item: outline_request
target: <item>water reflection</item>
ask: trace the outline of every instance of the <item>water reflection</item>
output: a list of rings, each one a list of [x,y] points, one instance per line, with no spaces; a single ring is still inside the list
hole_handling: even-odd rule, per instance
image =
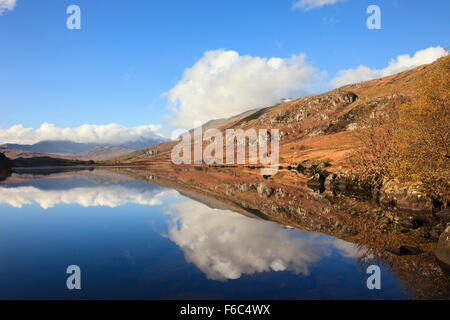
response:
[[[37,204],[43,209],[49,209],[54,207],[59,204],[76,204],[85,207],[91,207],[104,206],[113,208],[127,204],[137,204],[150,206],[163,204],[163,198],[172,195],[176,195],[177,191],[172,191],[143,182],[126,179],[111,175],[107,172],[98,171],[94,172],[78,172],[78,176],[74,178],[72,173],[57,174],[45,176],[36,176],[20,175],[15,177],[16,182],[3,184],[0,188],[0,203],[8,204],[16,208],[21,208],[25,205]]]
[[[114,208],[128,204],[138,204],[144,206],[160,205],[168,217],[167,221],[167,231],[160,231],[162,235],[167,237],[181,249],[187,262],[192,263],[211,280],[240,279],[243,274],[252,275],[256,273],[285,271],[306,276],[310,275],[312,269],[322,258],[330,256],[334,251],[343,257],[356,258],[362,256],[364,252],[353,244],[330,237],[290,228],[283,227],[276,223],[244,215],[230,210],[216,209],[199,202],[179,196],[178,192],[104,171],[99,170],[94,172],[58,173],[43,176],[37,175],[19,175],[0,186],[0,202],[19,209],[27,205],[38,204],[44,211],[61,204],[75,204],[86,208],[103,206]],[[166,203],[165,198],[177,196],[179,201],[172,203]]]
[[[48,209],[60,204],[77,204],[84,207],[88,207],[105,206],[113,208],[129,203],[144,205],[160,205],[163,203],[162,199],[168,195],[168,192],[155,190],[144,190],[126,187],[118,185],[113,185],[109,186],[84,187],[65,190],[42,190],[35,187],[27,187],[5,188],[0,188],[0,203],[5,203],[17,208],[21,208],[25,205],[29,205],[36,203],[43,209]]]
[[[195,264],[210,279],[216,280],[239,279],[244,273],[249,275],[267,271],[291,271],[297,274],[308,276],[312,267],[324,256],[329,256],[334,247],[345,257],[359,257],[364,253],[353,244],[340,240],[332,240],[328,237],[318,235],[296,229],[284,228],[275,223],[248,217],[231,211],[214,209],[193,200],[188,200],[170,205],[168,212],[170,216],[168,236],[173,241],[183,250],[186,260]]]

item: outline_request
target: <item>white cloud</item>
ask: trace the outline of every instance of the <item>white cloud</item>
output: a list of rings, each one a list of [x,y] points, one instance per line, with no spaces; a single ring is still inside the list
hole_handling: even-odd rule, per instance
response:
[[[346,0],[299,0],[293,3],[293,9],[298,9],[309,10],[327,5],[333,5],[339,2],[342,2]]]
[[[172,113],[169,117],[173,125],[185,128],[192,128],[195,121],[205,121],[232,116],[254,108],[274,105],[279,99],[291,96],[299,96],[311,92],[312,82],[318,78],[317,70],[306,62],[305,54],[294,55],[289,58],[285,59],[275,57],[267,58],[248,56],[242,56],[236,51],[213,50],[205,52],[203,57],[190,68],[186,69],[180,82],[167,93],[169,103]]]
[[[439,46],[435,47],[431,47],[416,52],[412,57],[408,54],[399,56],[395,59],[393,59],[389,62],[388,66],[382,69],[372,69],[366,66],[361,65],[355,69],[345,69],[338,72],[336,77],[330,82],[333,87],[338,87],[349,84],[375,79],[395,74],[424,64],[428,64],[447,54],[446,50]]]
[[[12,11],[14,8],[16,4],[16,0],[0,0],[0,15],[1,15],[7,10]]]
[[[106,125],[96,125],[86,124],[76,128],[58,128],[53,124],[47,123],[43,123],[38,129],[26,128],[21,124],[15,125],[7,129],[0,129],[0,141],[3,143],[9,143],[32,144],[40,141],[49,140],[69,140],[74,142],[87,143],[114,144],[119,144],[131,141],[135,141],[142,138],[146,139],[160,136],[156,132],[161,129],[161,125],[147,125],[130,128],[125,127],[114,123]]]

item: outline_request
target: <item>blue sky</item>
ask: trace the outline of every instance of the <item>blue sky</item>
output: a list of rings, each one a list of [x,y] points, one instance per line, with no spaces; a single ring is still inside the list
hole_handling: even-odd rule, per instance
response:
[[[294,0],[229,0],[225,1],[205,0],[124,1],[88,0],[16,0],[12,10],[4,9],[0,19],[0,140],[11,142],[15,136],[5,130],[20,123],[25,128],[38,128],[44,123],[54,124],[57,128],[75,128],[87,124],[102,126],[113,123],[129,128],[153,124],[162,124],[161,132],[168,132],[176,127],[188,127],[187,121],[199,117],[204,119],[228,115],[225,111],[233,112],[273,103],[274,99],[286,94],[295,95],[325,91],[346,81],[333,81],[342,69],[356,69],[361,65],[376,71],[372,76],[389,74],[389,70],[381,72],[391,60],[405,54],[412,56],[417,52],[432,47],[449,47],[449,24],[450,0],[427,1],[417,0],[345,0],[311,9],[293,8]],[[66,8],[73,3],[81,8],[81,30],[69,30],[66,26]],[[366,26],[367,6],[377,4],[381,10],[381,30],[369,30]],[[257,90],[268,85],[260,80],[266,74],[278,81],[270,95]],[[226,64],[228,72],[212,76],[208,65],[218,62]],[[223,94],[201,99],[196,97],[206,88],[211,92],[218,90]],[[284,72],[271,70],[274,63],[267,62],[273,57],[280,58],[275,64],[286,64]],[[246,67],[254,64],[256,57],[267,58],[254,72]],[[185,70],[197,64],[198,69],[190,76],[182,77]],[[429,60],[429,55],[439,55],[439,49],[425,54]],[[256,83],[247,90],[241,83]],[[261,99],[246,97],[244,90]],[[300,55],[300,60],[292,60],[291,55]],[[0,11],[2,2],[7,3],[15,0],[0,0]],[[166,93],[171,97],[172,109],[168,108],[170,102]],[[220,105],[221,96],[227,104]],[[195,115],[190,119],[188,112],[192,111]],[[180,109],[173,109],[178,102]],[[232,81],[236,87],[228,87]],[[422,58],[417,58],[412,67]],[[207,51],[215,53],[206,56]],[[255,102],[255,106],[245,105]]]

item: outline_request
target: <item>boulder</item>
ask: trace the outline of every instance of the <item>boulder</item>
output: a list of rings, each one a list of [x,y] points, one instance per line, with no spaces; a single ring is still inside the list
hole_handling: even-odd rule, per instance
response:
[[[259,183],[257,189],[258,195],[261,197],[269,198],[273,193],[274,192],[273,188],[264,183]]]
[[[385,183],[380,190],[380,195],[379,202],[384,206],[391,206],[399,208],[397,209],[419,212],[424,212],[431,213],[433,209],[433,200],[420,190],[420,184],[412,184],[408,185],[402,184],[392,180]]]
[[[440,235],[435,254],[438,259],[448,265],[450,265],[450,224],[447,224],[447,226],[444,232]]]
[[[324,189],[324,185],[325,177],[323,174],[319,173],[315,173],[308,179],[307,184],[308,187],[314,190],[319,190],[322,192]]]
[[[325,179],[324,184],[325,189],[327,190],[341,192],[350,191],[355,192],[359,191],[359,188],[356,180],[351,177],[353,176],[349,176],[345,174],[339,172],[337,173],[328,175]]]
[[[276,189],[275,194],[276,198],[281,199],[286,197],[289,196],[289,193],[281,188],[277,188],[279,189]]]
[[[247,183],[238,183],[240,184],[236,184],[236,189],[240,192],[247,192],[255,188],[253,184]]]
[[[325,179],[324,184],[324,188],[327,190],[332,190],[332,184],[337,176],[336,174],[332,174],[328,175]]]
[[[407,217],[403,217],[397,220],[397,224],[402,227],[406,229],[415,229],[419,228],[422,224],[423,223],[419,220],[411,216]]]

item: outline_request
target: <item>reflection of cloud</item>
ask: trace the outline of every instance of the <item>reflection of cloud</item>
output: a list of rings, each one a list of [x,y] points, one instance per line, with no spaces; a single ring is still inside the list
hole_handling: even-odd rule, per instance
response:
[[[350,258],[359,258],[363,256],[367,249],[363,248],[359,248],[356,244],[344,241],[340,239],[336,239],[333,243],[333,246],[337,249],[338,249],[342,256]]]
[[[65,190],[42,190],[32,186],[27,186],[11,188],[0,188],[0,203],[6,203],[14,207],[20,208],[24,205],[35,203],[39,204],[44,209],[51,208],[58,204],[78,204],[84,207],[102,206],[106,206],[114,208],[128,203],[132,203],[144,205],[162,205],[162,198],[170,195],[171,191],[164,191],[160,192],[154,189],[144,190],[117,185],[106,185],[104,186],[83,187]]]
[[[211,279],[217,280],[234,279],[240,278],[242,274],[252,274],[271,270],[276,271],[290,270],[299,274],[308,275],[310,271],[310,266],[319,260],[321,256],[328,255],[331,247],[310,233],[294,229],[286,229],[275,223],[254,219],[226,210],[212,209],[200,203],[191,200],[172,205],[173,212],[169,227],[169,238],[177,244],[184,252],[186,259],[194,264]]]

